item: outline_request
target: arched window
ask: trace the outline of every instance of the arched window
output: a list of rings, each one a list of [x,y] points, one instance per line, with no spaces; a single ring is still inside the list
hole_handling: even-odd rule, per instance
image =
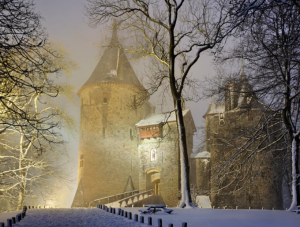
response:
[[[150,154],[150,159],[151,163],[152,161],[156,161],[157,157],[156,153],[156,149],[151,149]]]

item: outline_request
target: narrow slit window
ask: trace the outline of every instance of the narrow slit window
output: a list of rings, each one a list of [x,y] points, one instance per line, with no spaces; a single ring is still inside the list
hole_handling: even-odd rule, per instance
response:
[[[133,106],[136,107],[136,95],[134,95],[133,98]]]
[[[130,139],[133,140],[133,132],[131,128],[130,129]]]
[[[107,92],[103,92],[103,103],[106,104],[107,104]]]

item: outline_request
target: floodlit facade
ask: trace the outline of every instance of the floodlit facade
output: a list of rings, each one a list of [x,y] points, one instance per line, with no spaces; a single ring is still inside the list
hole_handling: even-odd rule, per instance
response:
[[[137,190],[141,191],[153,189],[155,194],[160,196],[170,205],[176,206],[178,199],[179,175],[177,137],[172,136],[171,142],[164,139],[168,124],[174,131],[175,120],[174,115],[167,121],[162,120],[154,125],[144,125],[140,127],[139,123],[143,119],[145,120],[154,115],[155,107],[146,100],[139,106],[140,97],[146,92],[136,76],[119,42],[116,29],[114,29],[109,47],[105,51],[91,76],[78,92],[80,99],[80,130],[77,191],[71,207],[84,207],[89,206],[90,202],[100,198],[118,194],[128,191]],[[190,111],[185,111],[186,118],[192,118]],[[152,168],[146,168],[148,162],[156,165]],[[152,152],[152,156],[143,157],[148,152]],[[166,178],[167,168],[171,171]],[[163,162],[159,161],[165,153]],[[193,131],[195,127],[192,120]],[[188,138],[192,140],[192,135]],[[145,151],[147,146],[149,150]]]

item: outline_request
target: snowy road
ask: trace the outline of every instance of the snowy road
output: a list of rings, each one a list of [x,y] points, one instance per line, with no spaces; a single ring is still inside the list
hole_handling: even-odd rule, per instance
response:
[[[12,226],[17,227],[125,227],[129,226],[136,227],[143,227],[147,225],[134,222],[120,216],[108,213],[100,209],[94,208],[90,209],[48,209],[28,210],[25,218],[18,223]]]
[[[147,214],[143,215],[147,224],[147,217],[151,215],[153,222],[153,226],[157,226],[157,219],[161,217],[162,221],[163,227],[167,227],[170,223],[174,224],[174,227],[181,227],[182,222],[187,222],[189,227],[300,227],[300,214],[297,214],[285,211],[259,210],[232,210],[210,209],[185,209],[171,208],[175,211],[170,215],[163,212],[158,212],[155,214]],[[47,209],[27,210],[27,216],[21,222],[12,226],[17,227],[80,227],[132,227],[146,227],[147,225],[128,220],[128,219],[120,216],[108,213],[100,209],[95,208],[87,209],[89,208],[76,209]],[[140,216],[138,209],[142,208],[125,208],[124,210]],[[6,218],[8,214],[0,214],[0,220],[4,217]]]

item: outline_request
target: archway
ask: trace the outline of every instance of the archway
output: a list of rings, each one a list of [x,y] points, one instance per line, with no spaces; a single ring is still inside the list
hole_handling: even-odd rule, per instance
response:
[[[148,170],[146,173],[146,190],[154,189],[154,195],[160,195],[160,171],[156,169],[152,169],[154,170]]]

